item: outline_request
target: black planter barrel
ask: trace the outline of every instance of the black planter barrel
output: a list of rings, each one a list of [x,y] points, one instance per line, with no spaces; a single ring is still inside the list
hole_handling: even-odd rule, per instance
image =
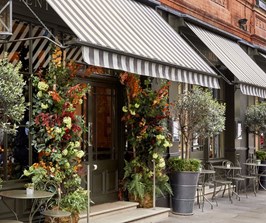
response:
[[[199,173],[197,172],[175,172],[171,174],[170,175],[170,183],[173,191],[172,202],[172,210],[173,214],[187,215],[191,215],[193,214],[193,210],[196,192],[198,180]]]
[[[259,175],[262,174],[260,177],[260,180],[259,178],[260,182],[259,189],[264,190],[266,189],[266,167],[264,166],[260,166],[258,171],[259,173]],[[266,164],[266,161],[261,161],[262,164]]]

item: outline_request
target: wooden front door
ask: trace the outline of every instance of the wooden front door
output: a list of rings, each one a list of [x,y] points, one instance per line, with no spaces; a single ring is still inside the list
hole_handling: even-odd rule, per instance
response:
[[[90,182],[91,200],[97,204],[117,200],[118,182],[118,159],[117,126],[117,89],[116,85],[101,84],[92,82],[91,85],[91,92],[88,96],[87,101],[84,105],[84,113],[86,116],[86,124],[88,128],[87,139],[87,159],[90,166]]]

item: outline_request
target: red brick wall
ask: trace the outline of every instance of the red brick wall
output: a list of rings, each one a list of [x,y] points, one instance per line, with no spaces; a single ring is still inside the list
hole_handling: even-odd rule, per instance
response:
[[[179,11],[183,13],[188,14],[218,28],[233,34],[240,37],[247,41],[266,48],[266,11],[262,10],[262,9],[255,6],[257,0],[160,0],[161,3]],[[246,28],[248,29],[246,31],[239,28],[238,20],[243,18],[248,19]]]

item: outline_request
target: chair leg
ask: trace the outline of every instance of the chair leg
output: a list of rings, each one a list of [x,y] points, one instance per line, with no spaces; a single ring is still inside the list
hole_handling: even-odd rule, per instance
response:
[[[228,195],[229,199],[231,202],[232,203],[233,203],[231,195],[231,186],[232,186],[230,182],[228,185]]]

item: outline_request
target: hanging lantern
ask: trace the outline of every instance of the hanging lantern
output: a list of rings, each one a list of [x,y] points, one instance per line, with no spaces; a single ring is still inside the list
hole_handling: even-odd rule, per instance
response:
[[[5,39],[9,36],[12,35],[12,0],[0,0],[0,39]]]

